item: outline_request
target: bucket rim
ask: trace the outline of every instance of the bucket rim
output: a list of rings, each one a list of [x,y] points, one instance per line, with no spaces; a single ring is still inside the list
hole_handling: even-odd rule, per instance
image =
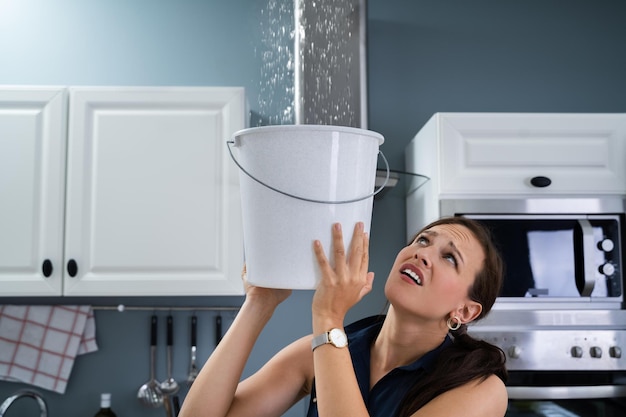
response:
[[[360,128],[343,126],[327,125],[297,124],[299,125],[275,125],[246,128],[235,132],[231,137],[235,138],[257,132],[280,131],[326,131],[324,132],[335,131],[373,137],[378,140],[379,147],[384,143],[384,138],[382,134],[371,130]]]

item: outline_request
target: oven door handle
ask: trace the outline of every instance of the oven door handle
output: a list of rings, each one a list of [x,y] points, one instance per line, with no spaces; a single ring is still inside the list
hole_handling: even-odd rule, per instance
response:
[[[579,293],[583,297],[590,297],[594,289],[595,283],[595,262],[594,258],[595,246],[593,228],[588,220],[579,218],[578,223],[581,229],[582,235],[581,237],[582,241],[582,276],[583,286]]]
[[[622,397],[626,397],[626,385],[601,385],[599,386],[507,386],[507,391],[509,399],[522,400],[545,400],[568,399],[614,398]]]

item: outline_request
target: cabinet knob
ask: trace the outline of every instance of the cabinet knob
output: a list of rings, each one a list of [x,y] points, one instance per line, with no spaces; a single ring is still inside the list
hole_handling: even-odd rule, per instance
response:
[[[67,264],[67,271],[70,277],[75,277],[78,269],[76,261],[72,259],[70,259]]]
[[[533,186],[539,188],[543,188],[548,186],[551,185],[551,179],[547,177],[543,176],[536,176],[531,179],[530,182]]]
[[[52,262],[48,259],[45,259],[42,265],[42,272],[45,278],[46,277],[47,278],[51,276],[53,271],[53,266]]]

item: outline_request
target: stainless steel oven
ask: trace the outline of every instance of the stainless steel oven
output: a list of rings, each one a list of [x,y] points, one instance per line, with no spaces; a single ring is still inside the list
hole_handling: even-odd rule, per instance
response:
[[[471,334],[497,345],[505,352],[510,376],[507,385],[510,401],[508,416],[626,416],[626,312],[624,300],[624,256],[626,200],[621,196],[604,198],[446,199],[440,201],[441,215],[464,215],[482,222],[490,229],[506,263],[506,269],[504,285],[491,313],[483,320],[469,327]]]

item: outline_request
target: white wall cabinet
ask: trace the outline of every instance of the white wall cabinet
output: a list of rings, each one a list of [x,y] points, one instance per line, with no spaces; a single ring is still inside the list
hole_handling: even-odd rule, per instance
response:
[[[243,258],[241,215],[237,170],[228,153],[226,142],[235,131],[245,127],[244,93],[242,88],[215,87],[71,87],[67,89],[14,91],[23,100],[8,100],[7,89],[1,93],[0,144],[1,161],[13,161],[13,167],[2,168],[3,178],[1,182],[3,200],[19,200],[12,206],[0,205],[0,224],[10,225],[9,233],[0,235],[0,248],[12,248],[13,253],[0,255],[0,295],[141,296],[164,295],[230,295],[242,293],[240,274]],[[46,95],[34,104],[31,95],[44,94],[57,94],[46,101]],[[53,266],[50,275],[43,265],[46,260]]]
[[[626,194],[626,114],[489,113],[437,113],[427,122],[407,148],[407,170],[425,175],[434,180],[437,192],[442,196],[469,195],[514,195],[617,194]],[[531,179],[544,176],[550,180],[550,184],[542,187],[531,184]]]
[[[614,196],[626,194],[626,114],[522,113],[436,113],[420,130],[406,148],[406,171],[428,177],[427,181],[420,177],[412,180],[407,195],[407,236],[441,215],[440,201],[448,199],[515,198],[542,198],[576,196]]]

